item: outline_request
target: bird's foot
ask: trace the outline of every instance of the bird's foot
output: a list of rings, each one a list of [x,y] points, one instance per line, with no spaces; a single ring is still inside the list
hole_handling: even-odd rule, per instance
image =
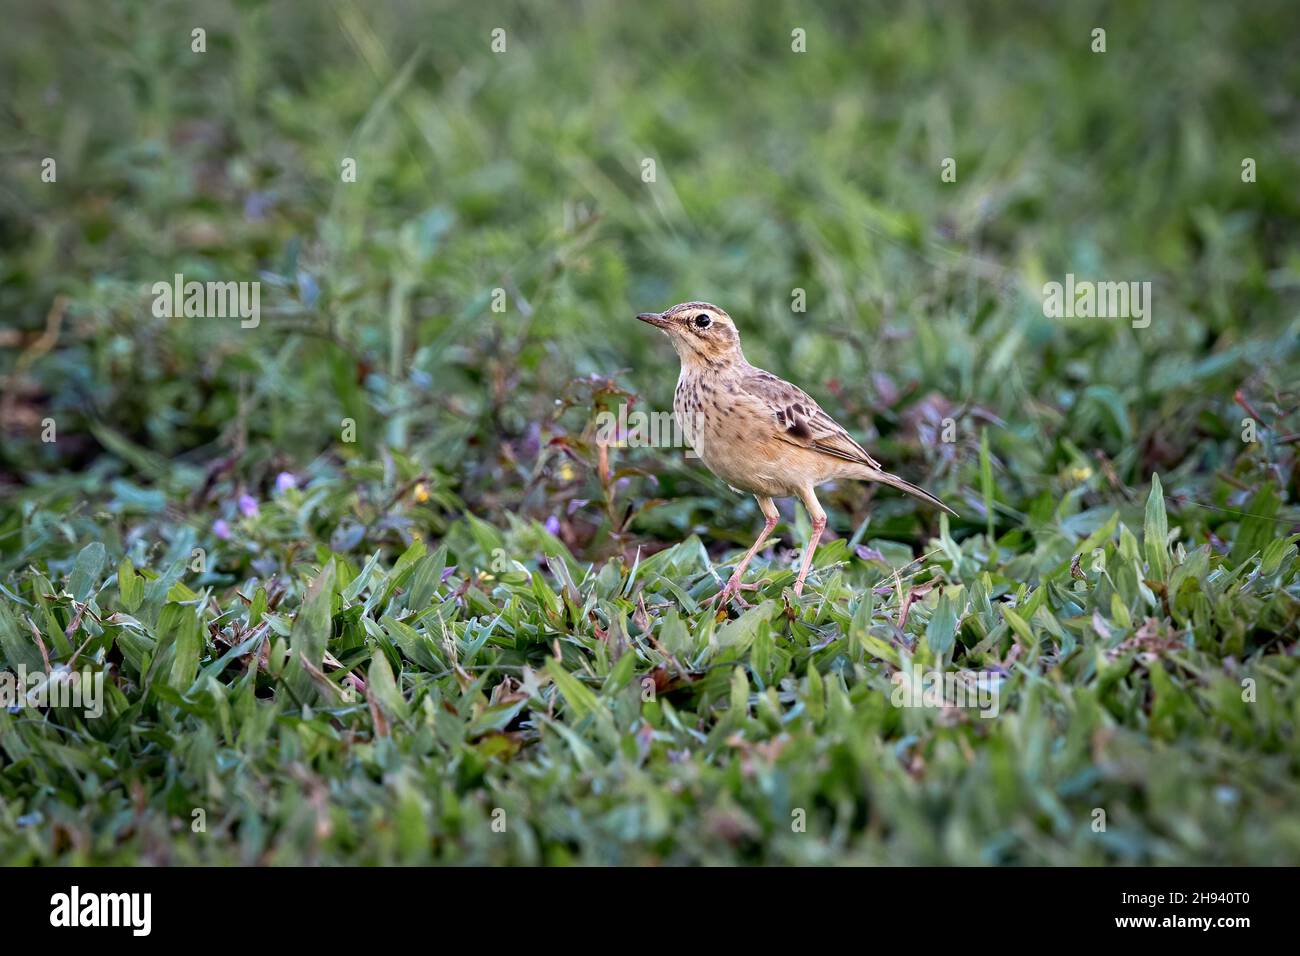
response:
[[[741,608],[746,609],[750,607],[749,603],[741,597],[741,591],[757,591],[760,587],[759,583],[746,584],[742,582],[738,576],[733,574],[720,591],[703,603],[707,606],[716,603],[719,608],[725,607],[733,599]]]

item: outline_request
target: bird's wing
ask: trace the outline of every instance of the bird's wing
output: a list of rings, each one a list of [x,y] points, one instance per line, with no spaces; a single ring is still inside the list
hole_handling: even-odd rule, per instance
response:
[[[836,422],[809,396],[799,388],[766,371],[757,369],[741,378],[740,385],[741,389],[762,404],[771,416],[779,439],[791,444],[880,470],[881,466]]]

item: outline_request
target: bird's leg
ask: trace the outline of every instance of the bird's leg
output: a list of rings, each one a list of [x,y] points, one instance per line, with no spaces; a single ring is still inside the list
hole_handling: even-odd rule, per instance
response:
[[[808,545],[805,551],[800,572],[794,587],[794,595],[801,595],[804,583],[812,564],[814,553],[827,522],[827,517],[816,498],[812,488],[808,488],[801,497],[808,511],[812,524],[812,529]]]
[[[744,604],[743,600],[738,597],[741,590],[757,590],[758,584],[746,585],[742,583],[742,577],[748,565],[764,544],[779,521],[779,512],[771,498],[758,497],[758,501],[765,518],[765,525],[754,544],[739,562],[730,578],[719,593],[709,602],[716,600],[723,606],[733,597]]]

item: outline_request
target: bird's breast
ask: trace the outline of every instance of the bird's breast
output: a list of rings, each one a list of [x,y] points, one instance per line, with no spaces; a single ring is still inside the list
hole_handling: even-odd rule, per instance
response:
[[[735,489],[766,495],[783,495],[790,494],[778,448],[764,438],[770,424],[759,420],[751,404],[721,377],[684,376],[679,381],[674,400],[674,414],[684,437],[708,469]]]
[[[673,407],[675,418],[684,438],[693,450],[699,451],[703,431],[702,424],[704,413],[701,403],[701,390],[699,381],[683,373],[679,380],[675,394]]]

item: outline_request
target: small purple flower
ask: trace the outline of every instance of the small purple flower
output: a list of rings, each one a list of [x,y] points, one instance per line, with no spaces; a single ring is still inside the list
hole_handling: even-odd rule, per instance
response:
[[[212,526],[212,530],[216,537],[221,540],[228,540],[231,536],[230,528],[226,520],[222,519],[216,519]]]
[[[283,494],[289,490],[298,488],[296,477],[288,472],[282,472],[277,475],[275,482],[275,489],[278,494]]]
[[[246,517],[252,518],[257,516],[259,512],[258,502],[251,495],[243,494],[238,498],[238,506],[241,513]]]
[[[559,519],[554,515],[550,515],[545,522],[545,528],[547,532],[553,536],[557,536],[560,531],[560,524]]]

